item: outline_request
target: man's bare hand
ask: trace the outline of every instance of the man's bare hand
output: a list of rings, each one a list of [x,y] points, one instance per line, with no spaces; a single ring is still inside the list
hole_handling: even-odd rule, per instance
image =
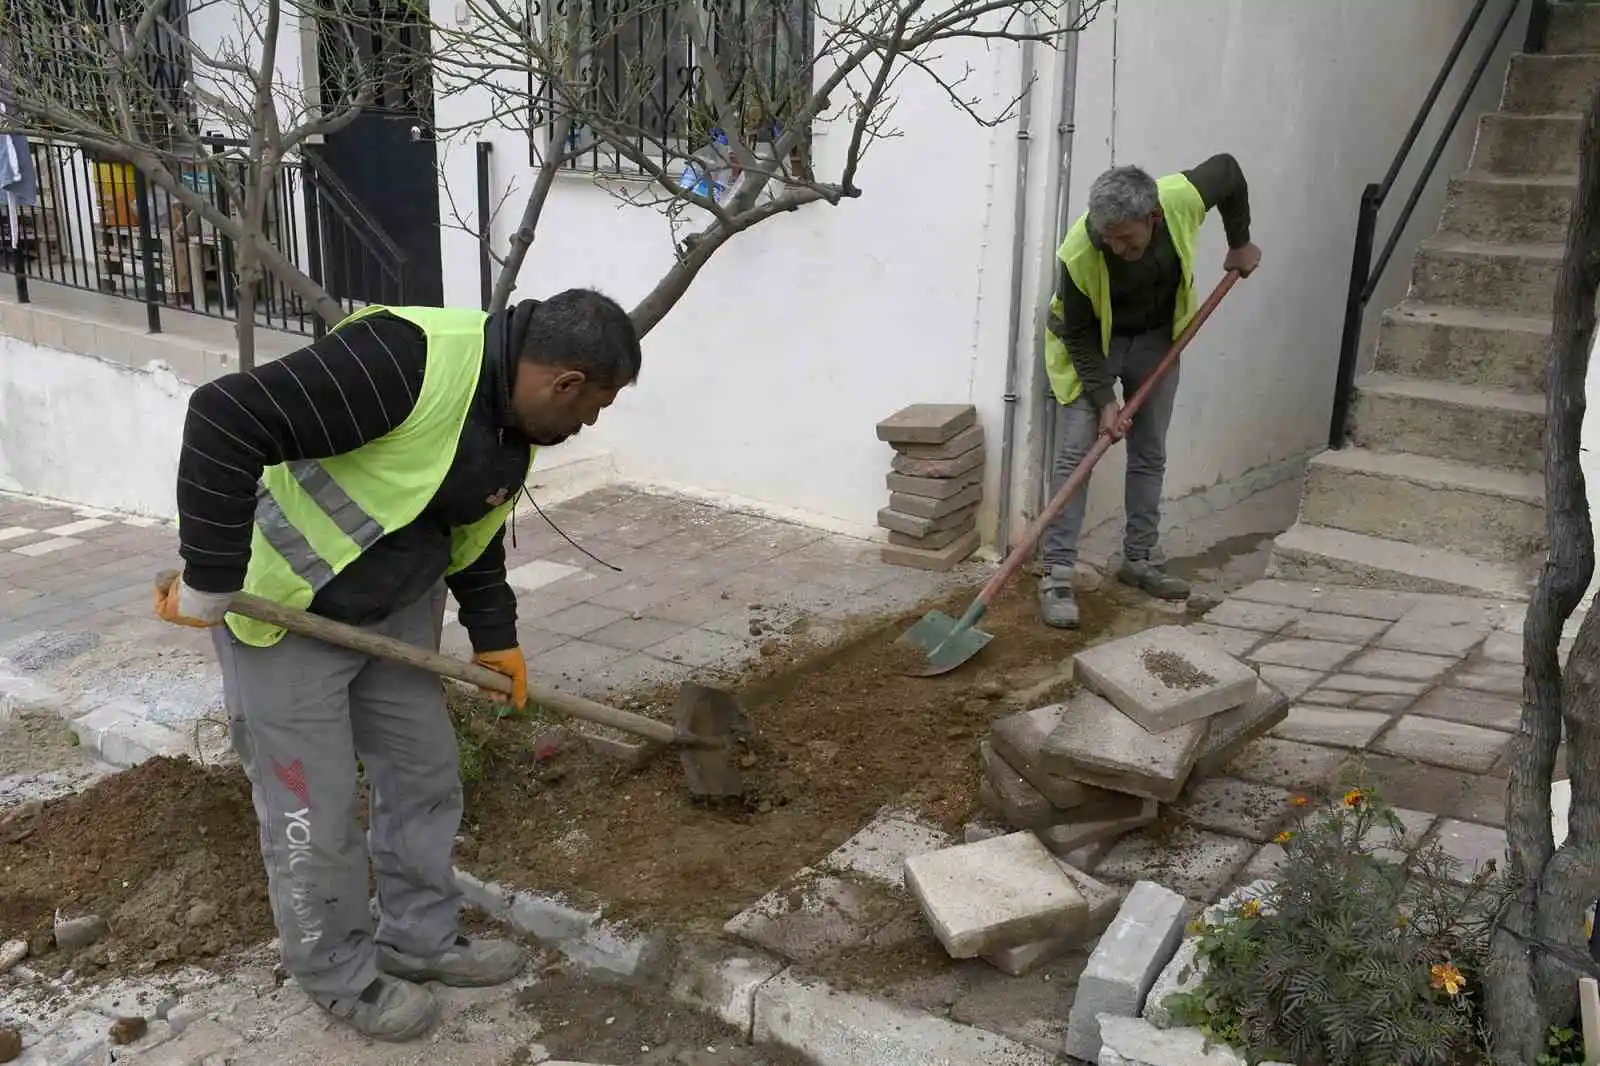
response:
[[[1118,404],[1113,402],[1100,409],[1099,416],[1099,430],[1101,434],[1107,435],[1114,441],[1122,439],[1128,427],[1122,417],[1122,407]]]
[[[1231,249],[1225,257],[1223,266],[1225,272],[1237,270],[1242,277],[1249,277],[1259,266],[1261,258],[1261,250],[1251,242],[1238,248]]]

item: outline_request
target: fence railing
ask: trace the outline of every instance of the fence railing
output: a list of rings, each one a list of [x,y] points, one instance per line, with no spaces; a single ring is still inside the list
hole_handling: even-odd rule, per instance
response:
[[[1507,30],[1521,8],[1524,0],[1508,0],[1490,38],[1486,41],[1437,138],[1383,246],[1374,261],[1378,215],[1394,186],[1441,94],[1487,6],[1489,0],[1476,0],[1381,183],[1368,184],[1361,195],[1340,347],[1339,363],[1329,429],[1329,449],[1341,449],[1346,441],[1365,312],[1452,135]],[[1550,0],[1528,0],[1530,7],[1523,50],[1532,54],[1543,50],[1549,17]]]
[[[238,249],[234,240],[171,192],[152,183],[133,166],[66,143],[35,140],[28,145],[40,186],[35,204],[18,207],[15,236],[8,213],[0,209],[0,243],[14,277],[18,301],[30,301],[30,278],[145,304],[150,331],[162,331],[162,310],[169,309],[226,319],[237,319]],[[336,179],[310,155],[283,165],[263,214],[263,239],[349,310],[364,303],[405,302],[405,257]],[[212,154],[170,166],[180,184],[227,216],[234,209],[229,190],[242,187],[245,162],[225,153],[238,142],[209,138]],[[270,274],[257,283],[254,320],[261,327],[320,336],[326,326],[309,302]]]

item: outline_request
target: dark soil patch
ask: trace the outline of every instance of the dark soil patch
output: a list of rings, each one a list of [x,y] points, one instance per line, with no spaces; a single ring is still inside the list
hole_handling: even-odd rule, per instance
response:
[[[145,973],[165,965],[198,962],[270,939],[273,931],[248,784],[239,769],[202,768],[186,759],[158,758],[97,782],[84,792],[44,804],[30,833],[0,847],[0,939],[23,937],[30,941],[34,966],[53,974],[71,966],[82,972]],[[97,913],[110,925],[102,941],[70,957],[53,949],[52,921],[58,907],[66,917]]]

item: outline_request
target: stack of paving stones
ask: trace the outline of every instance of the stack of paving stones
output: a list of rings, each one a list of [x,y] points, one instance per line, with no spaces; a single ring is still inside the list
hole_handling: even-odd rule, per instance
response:
[[[973,553],[981,542],[976,527],[976,514],[981,498],[985,456],[983,428],[976,423],[976,409],[968,404],[912,404],[877,424],[877,438],[893,446],[896,453],[885,481],[890,492],[889,505],[878,512],[878,524],[889,531],[889,543],[882,551],[882,559],[889,564],[946,572]]]

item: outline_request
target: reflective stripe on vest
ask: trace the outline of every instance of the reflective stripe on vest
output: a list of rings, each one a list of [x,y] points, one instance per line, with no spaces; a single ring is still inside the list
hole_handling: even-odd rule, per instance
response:
[[[362,509],[316,460],[300,460],[286,464],[289,472],[328,518],[363,552],[384,535],[382,526]],[[298,575],[308,583],[315,593],[333,579],[335,573],[317,554],[305,536],[290,523],[280,504],[263,485],[258,490],[255,520],[264,537]]]

